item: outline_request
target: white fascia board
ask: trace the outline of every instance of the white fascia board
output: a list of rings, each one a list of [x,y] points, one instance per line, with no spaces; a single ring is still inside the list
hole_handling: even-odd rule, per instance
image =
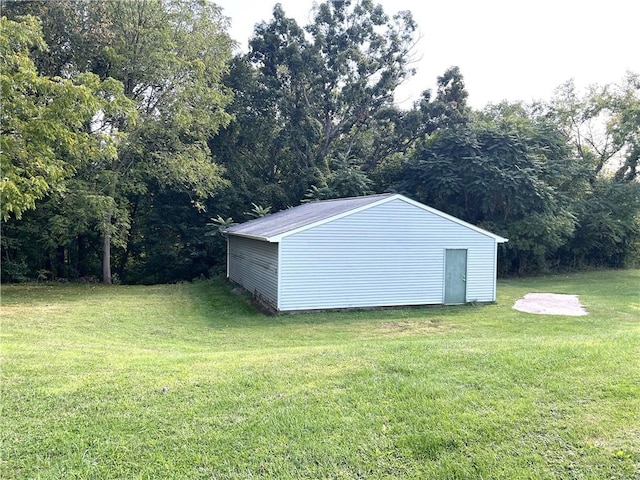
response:
[[[272,242],[271,238],[266,237],[247,234],[231,232],[228,232],[227,235],[230,236],[234,236],[246,238],[254,240],[268,242]]]
[[[378,201],[341,213],[295,229],[265,239],[270,242],[279,242],[284,238],[301,232],[330,222],[342,218],[346,217],[351,215],[388,202],[400,198],[402,199],[406,198],[399,194],[397,194],[383,198]]]

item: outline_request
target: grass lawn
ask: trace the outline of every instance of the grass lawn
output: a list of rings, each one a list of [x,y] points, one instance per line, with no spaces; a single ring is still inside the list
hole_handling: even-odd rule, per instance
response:
[[[640,479],[640,270],[604,271],[499,282],[497,305],[432,307],[290,315],[265,318],[218,281],[160,286],[34,285],[2,286],[1,365],[1,479],[244,479],[248,478],[591,479]],[[590,313],[584,317],[541,316],[513,311],[514,300],[529,292],[577,293]]]

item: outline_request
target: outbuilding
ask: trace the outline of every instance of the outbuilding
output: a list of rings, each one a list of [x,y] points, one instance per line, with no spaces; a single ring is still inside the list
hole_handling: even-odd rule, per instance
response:
[[[461,304],[469,302],[494,302],[496,298],[497,245],[506,239],[399,194],[381,194],[308,203],[227,228],[227,277],[253,294],[256,300],[277,311],[439,304]]]

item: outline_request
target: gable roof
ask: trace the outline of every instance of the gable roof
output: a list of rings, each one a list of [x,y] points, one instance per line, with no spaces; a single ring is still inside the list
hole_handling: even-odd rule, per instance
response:
[[[488,236],[500,243],[506,242],[506,239],[449,215],[403,196],[399,194],[386,193],[382,194],[318,201],[304,204],[240,224],[232,226],[225,230],[226,234],[251,238],[271,242],[278,242],[284,237],[345,216],[370,208],[375,205],[382,204],[393,200],[400,199],[408,203]]]

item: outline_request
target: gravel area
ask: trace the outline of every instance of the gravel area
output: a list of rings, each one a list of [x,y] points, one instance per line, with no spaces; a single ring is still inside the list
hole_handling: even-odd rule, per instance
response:
[[[528,293],[522,298],[516,301],[513,308],[523,312],[538,314],[556,315],[579,316],[589,315],[588,313],[580,302],[577,294],[576,295],[545,293]]]

